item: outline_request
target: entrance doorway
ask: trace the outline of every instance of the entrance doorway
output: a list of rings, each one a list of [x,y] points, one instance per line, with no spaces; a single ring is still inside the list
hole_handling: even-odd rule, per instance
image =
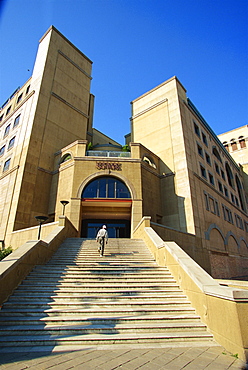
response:
[[[82,222],[82,228],[81,237],[88,238],[95,238],[99,229],[103,226],[101,225],[106,225],[107,227],[108,234],[109,238],[130,238],[130,221],[126,220],[112,219],[114,220],[94,219],[84,219]]]

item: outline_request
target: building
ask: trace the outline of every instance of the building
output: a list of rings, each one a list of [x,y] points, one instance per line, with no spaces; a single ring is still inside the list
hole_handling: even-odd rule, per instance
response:
[[[143,216],[151,216],[152,225],[163,238],[175,241],[214,277],[244,277],[248,275],[248,245],[247,238],[248,228],[245,173],[228,152],[193,104],[187,97],[185,89],[175,76],[131,102],[131,133],[125,137],[130,150],[125,152],[120,144],[92,127],[94,98],[90,91],[92,62],[52,26],[41,38],[32,76],[23,87],[17,90],[3,105],[0,113],[1,125],[1,144],[0,148],[1,172],[0,182],[1,190],[0,216],[1,220],[0,239],[4,241],[6,246],[11,245],[12,235],[15,231],[31,227],[37,224],[36,215],[49,216],[48,222],[56,221],[62,212],[61,200],[68,201],[65,213],[78,231],[78,236],[94,237],[98,228],[106,222],[111,237],[130,237]]]
[[[220,140],[226,149],[231,155],[237,163],[241,166],[243,170],[244,188],[248,189],[248,148],[247,144],[248,136],[248,125],[245,125],[222,134],[218,136]]]

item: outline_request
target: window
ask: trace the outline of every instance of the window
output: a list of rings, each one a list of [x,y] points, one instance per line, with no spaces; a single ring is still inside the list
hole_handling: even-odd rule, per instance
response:
[[[208,143],[206,135],[202,132],[202,139],[205,145],[208,146]]]
[[[231,192],[231,198],[233,203],[235,204],[235,198],[233,194]]]
[[[237,173],[235,176],[236,184],[238,192],[240,205],[241,205],[241,209],[244,211],[246,211],[245,206],[245,201],[243,192],[243,188],[240,180],[237,175]]]
[[[231,145],[232,151],[234,151],[238,149],[237,144],[235,140],[236,139],[232,139],[231,141]]]
[[[225,220],[233,224],[233,220],[232,213],[230,209],[224,205],[222,205],[223,215]]]
[[[212,151],[215,157],[222,163],[222,161],[219,153],[217,149],[214,147]]]
[[[207,162],[211,167],[211,160],[209,155],[207,155],[209,154],[205,152],[205,157]]]
[[[228,163],[227,162],[225,166],[226,170],[226,173],[229,185],[233,188],[234,188],[234,181],[232,172],[230,167]]]
[[[26,96],[28,94],[30,89],[30,85],[29,85],[26,90]]]
[[[209,179],[210,183],[214,186],[215,185],[214,181],[214,177],[213,176],[209,171],[208,176],[209,174]]]
[[[208,195],[205,191],[204,193],[205,205],[207,210],[209,211],[210,207],[209,206]]]
[[[245,221],[244,222],[245,230],[248,234],[248,223]]]
[[[246,148],[246,144],[245,139],[243,136],[240,136],[239,139],[240,148],[243,149],[241,148]]]
[[[126,185],[121,181],[113,177],[107,177],[109,176],[105,177],[100,177],[95,180],[91,181],[85,188],[82,193],[82,198],[131,198],[130,193]]]
[[[207,176],[206,174],[206,170],[201,164],[200,166],[201,176],[205,178],[206,180]]]
[[[71,159],[72,159],[72,158],[71,154],[67,153],[68,154],[65,154],[62,158],[60,163],[63,163]]]
[[[9,106],[6,112],[6,116],[10,113],[11,107],[12,106]]]
[[[197,146],[198,153],[202,158],[203,156],[203,152],[202,148],[198,143]]]
[[[215,168],[216,172],[220,175],[220,170],[218,165],[215,161]]]
[[[20,101],[21,102],[23,94],[22,93],[18,96],[17,103],[17,105]]]
[[[0,152],[0,156],[2,156],[4,154],[5,150],[5,145],[1,147]]]
[[[0,123],[3,119],[4,115],[3,113],[0,117]]]
[[[199,127],[194,121],[194,129],[195,133],[199,138],[200,136],[200,132]]]
[[[15,138],[14,136],[9,142],[8,149],[8,150],[12,148],[14,146]]]
[[[225,142],[227,141],[223,142],[223,145],[228,152],[229,152],[229,146],[227,142]]]
[[[4,137],[5,137],[9,134],[10,128],[11,125],[9,124],[10,125],[6,126],[4,133]]]
[[[18,126],[18,125],[20,121],[20,115],[21,117],[20,113],[15,119],[14,121],[13,128],[17,126]]]
[[[223,186],[219,180],[218,182],[218,187],[220,192],[223,193]]]
[[[4,163],[3,172],[4,172],[8,170],[10,166],[10,159],[9,159]]]
[[[206,206],[207,211],[209,211],[214,214],[218,216],[218,217],[220,216],[219,207],[218,201],[213,197],[211,195],[204,191],[205,204]]]
[[[226,197],[229,198],[229,195],[228,190],[224,185],[224,192]]]
[[[244,227],[242,218],[236,214],[235,215],[236,226],[241,229],[244,230]]]
[[[221,176],[225,182],[225,180],[226,180],[224,171],[221,169]]]
[[[144,156],[143,159],[143,161],[147,163],[151,166],[156,169],[156,166],[153,160],[147,156]]]

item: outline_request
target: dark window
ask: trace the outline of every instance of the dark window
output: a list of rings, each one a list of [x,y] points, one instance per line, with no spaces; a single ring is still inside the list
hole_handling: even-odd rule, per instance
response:
[[[248,224],[245,220],[244,222],[245,226],[245,230],[248,234]]]
[[[220,175],[220,170],[218,165],[215,161],[215,168],[216,172]]]
[[[212,213],[218,216],[220,216],[219,209],[218,201],[213,197],[209,194],[205,192],[204,193],[206,209]]]
[[[222,161],[219,153],[217,149],[214,147],[212,153],[213,151],[214,156],[222,163]]]
[[[208,146],[208,143],[206,135],[202,132],[202,139],[205,145]]]
[[[241,183],[237,175],[235,176],[236,180],[236,184],[239,196],[240,206],[241,204],[241,209],[244,211],[246,211],[245,206],[245,201],[243,192]]]
[[[205,205],[207,210],[209,211],[210,207],[209,206],[208,195],[205,191],[204,193]]]
[[[222,204],[223,215],[225,220],[233,224],[233,219],[231,210],[227,207],[223,205]]]
[[[210,173],[208,173],[209,177],[209,179],[210,183],[214,186],[215,185],[214,182],[214,178],[212,174]]]
[[[71,154],[67,153],[68,154],[65,154],[62,158],[60,163],[63,163],[71,159],[71,157],[72,159]]]
[[[4,137],[5,137],[9,134],[10,128],[11,125],[9,124],[10,125],[6,126],[4,133]]]
[[[131,198],[130,193],[126,185],[121,181],[115,178],[111,177],[100,177],[95,180],[91,181],[82,192],[82,198]]]
[[[229,146],[227,142],[223,142],[223,145],[228,152],[229,152]]]
[[[17,126],[18,126],[18,125],[20,121],[20,115],[21,117],[20,113],[15,119],[14,121],[13,128]]]
[[[4,115],[3,113],[0,117],[0,123],[3,119]]]
[[[198,144],[197,145],[198,153],[202,158],[203,156],[203,152],[202,147]]]
[[[5,145],[1,147],[0,152],[0,156],[2,156],[4,154],[5,150]]]
[[[194,129],[195,133],[199,138],[200,136],[200,132],[199,127],[194,121]]]
[[[21,102],[23,94],[21,94],[18,96],[17,103],[17,105],[20,101]]]
[[[206,170],[201,164],[200,166],[201,176],[205,178],[207,178],[206,171]]]
[[[9,159],[4,163],[3,172],[4,172],[8,170],[10,166],[10,159]]]
[[[227,180],[225,178],[225,174],[223,170],[221,168],[221,175],[224,181]]]
[[[246,148],[246,144],[245,139],[243,136],[240,136],[239,139],[239,143],[241,148]]]
[[[236,226],[241,229],[244,230],[244,227],[242,218],[236,214],[235,215]]]
[[[30,85],[29,85],[26,90],[26,96],[28,94],[30,89]]]
[[[8,149],[8,150],[12,148],[14,146],[15,138],[14,136],[9,142]]]
[[[10,113],[11,107],[12,106],[9,106],[6,112],[6,116]]]
[[[229,185],[233,188],[234,188],[234,181],[232,172],[229,165],[227,164],[229,163],[226,163],[225,168],[226,168],[226,172]]]
[[[224,192],[226,197],[228,198],[229,197],[228,190],[224,185]]]
[[[234,151],[238,149],[237,144],[235,140],[236,139],[232,139],[231,141],[231,145],[232,151]]]
[[[211,166],[211,160],[209,155],[207,155],[209,154],[205,152],[205,155],[207,163]]]
[[[233,194],[231,192],[231,198],[233,203],[235,204],[235,198]]]
[[[220,192],[223,193],[223,186],[219,180],[218,182],[218,187]]]

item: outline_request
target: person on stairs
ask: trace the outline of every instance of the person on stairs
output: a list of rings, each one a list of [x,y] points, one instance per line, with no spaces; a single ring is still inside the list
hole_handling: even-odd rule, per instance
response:
[[[108,241],[108,233],[106,229],[106,225],[103,225],[101,229],[98,232],[96,237],[96,241],[99,242],[100,246],[99,246],[98,250],[100,253],[100,257],[102,257],[104,253],[104,247],[106,242],[107,245]]]

